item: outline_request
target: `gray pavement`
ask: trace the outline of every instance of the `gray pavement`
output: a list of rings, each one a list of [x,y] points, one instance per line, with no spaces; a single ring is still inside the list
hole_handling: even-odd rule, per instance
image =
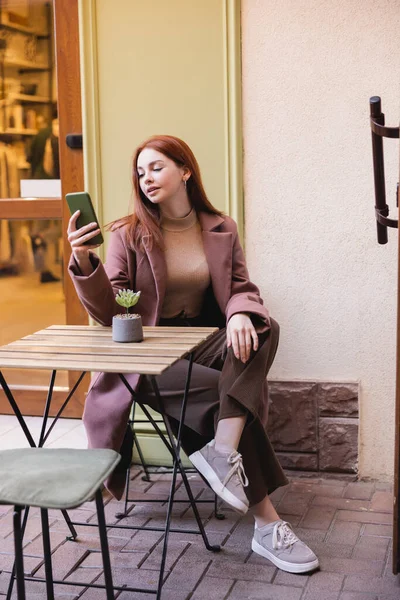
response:
[[[400,600],[400,580],[391,573],[392,547],[392,490],[388,484],[376,482],[357,482],[349,477],[314,478],[296,476],[287,487],[276,491],[272,497],[280,515],[292,524],[297,534],[314,549],[320,560],[321,569],[310,575],[292,575],[278,570],[269,562],[250,551],[253,523],[251,515],[241,518],[227,508],[221,507],[226,519],[218,521],[213,515],[213,505],[209,503],[198,504],[210,541],[223,547],[219,554],[206,550],[200,536],[183,532],[170,534],[163,600]],[[73,518],[87,524],[78,528],[78,541],[66,541],[67,529],[59,512],[50,511],[54,576],[64,581],[102,582],[102,565],[97,529],[89,525],[96,522],[94,503],[88,503],[70,513]],[[158,532],[110,529],[109,542],[115,583],[154,589],[156,585],[161,554],[162,534]],[[124,507],[105,493],[106,515],[108,524],[163,525],[166,504],[144,502],[144,500],[166,498],[171,476],[161,472],[153,475],[151,482],[144,482],[136,466],[132,471],[131,494],[137,501],[129,504],[129,517],[120,521],[114,516]],[[12,511],[10,507],[0,506],[0,599],[4,600],[13,560]],[[35,509],[29,519],[24,543],[25,571],[31,575],[44,576],[39,513]],[[105,591],[64,585],[56,586],[56,600],[103,600]],[[176,503],[173,512],[173,526],[188,530],[196,526],[187,503]],[[199,500],[213,498],[199,476],[191,474],[190,479],[193,491]],[[44,584],[27,582],[27,600],[46,600]],[[121,592],[118,600],[155,599],[153,594]],[[179,480],[176,498],[186,499],[185,492]]]

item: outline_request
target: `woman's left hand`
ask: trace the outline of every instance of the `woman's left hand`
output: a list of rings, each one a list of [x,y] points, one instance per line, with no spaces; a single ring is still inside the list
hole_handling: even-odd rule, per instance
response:
[[[243,313],[235,313],[230,319],[227,325],[226,331],[227,335],[227,346],[228,348],[232,346],[235,357],[244,363],[247,362],[250,357],[252,346],[252,344],[255,351],[258,349],[258,337],[253,324],[249,316]]]

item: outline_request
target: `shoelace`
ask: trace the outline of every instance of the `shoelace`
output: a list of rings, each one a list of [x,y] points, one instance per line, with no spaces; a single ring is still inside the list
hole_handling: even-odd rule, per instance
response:
[[[245,487],[247,487],[249,483],[244,471],[243,465],[242,458],[241,454],[235,451],[229,455],[228,460],[228,464],[233,464],[230,470],[227,474],[223,481],[224,487],[228,481],[236,474],[238,477],[241,484]]]
[[[272,544],[274,549],[285,549],[292,545],[299,540],[292,530],[290,524],[284,521],[282,521],[274,526],[272,538]]]

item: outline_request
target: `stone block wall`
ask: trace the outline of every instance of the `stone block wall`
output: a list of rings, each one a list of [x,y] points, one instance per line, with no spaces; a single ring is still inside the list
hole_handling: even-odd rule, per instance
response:
[[[358,434],[359,422],[358,399],[358,383],[289,382],[269,381],[270,398],[268,432],[272,443],[282,465],[285,469],[347,473],[356,473],[358,460]]]

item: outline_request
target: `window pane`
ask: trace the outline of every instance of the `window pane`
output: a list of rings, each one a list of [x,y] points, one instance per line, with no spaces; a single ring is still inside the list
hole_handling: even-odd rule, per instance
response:
[[[53,324],[65,324],[65,304],[62,281],[62,254],[61,221],[53,220],[10,221],[0,219],[0,345],[3,345]],[[44,371],[8,370],[6,377],[8,384],[44,385],[48,384],[49,373]],[[67,374],[60,372],[57,376],[57,385],[67,385]]]
[[[57,98],[55,71],[52,4],[45,0],[2,0],[0,4],[0,198],[34,197],[60,197],[58,136]]]

